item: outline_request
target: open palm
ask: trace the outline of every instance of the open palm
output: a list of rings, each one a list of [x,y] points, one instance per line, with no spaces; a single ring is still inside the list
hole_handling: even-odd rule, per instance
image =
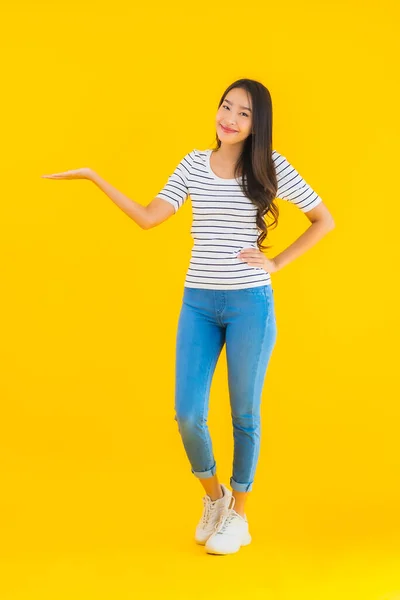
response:
[[[41,176],[42,178],[57,179],[90,179],[91,172],[92,172],[90,168],[81,168],[74,170],[70,170],[63,172],[50,174]]]

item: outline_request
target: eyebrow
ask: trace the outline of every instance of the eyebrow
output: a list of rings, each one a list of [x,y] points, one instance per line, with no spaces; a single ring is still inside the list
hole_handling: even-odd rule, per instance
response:
[[[250,111],[250,113],[251,111],[252,113],[251,108],[243,106],[241,106],[239,107]],[[230,105],[234,105],[233,104],[230,100],[226,99],[225,98],[225,102],[229,103]]]

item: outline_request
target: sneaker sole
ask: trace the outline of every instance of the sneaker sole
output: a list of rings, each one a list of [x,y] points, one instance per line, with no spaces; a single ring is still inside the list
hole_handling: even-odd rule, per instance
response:
[[[201,545],[205,546],[203,545],[205,545],[207,540],[203,541],[202,541],[195,539],[196,544]]]
[[[201,545],[205,545],[207,541],[209,538],[214,533],[212,532],[211,532],[206,539],[196,538],[195,536],[194,540],[197,544]]]
[[[239,550],[235,550],[231,552],[223,551],[219,551],[215,549],[210,548],[206,548],[206,552],[210,554],[217,554],[219,555],[236,553]],[[250,534],[249,534],[241,544],[241,546],[246,546],[250,544],[252,540],[252,538]]]

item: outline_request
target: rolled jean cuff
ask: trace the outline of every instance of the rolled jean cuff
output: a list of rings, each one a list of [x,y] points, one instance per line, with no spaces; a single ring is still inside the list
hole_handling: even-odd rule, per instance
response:
[[[251,491],[253,486],[253,482],[247,483],[239,483],[234,480],[232,476],[230,479],[230,484],[232,489],[239,492],[247,492]]]
[[[201,479],[208,478],[214,476],[216,472],[216,464],[214,461],[214,464],[211,469],[204,471],[199,472],[195,471],[192,468],[192,473],[197,477]]]

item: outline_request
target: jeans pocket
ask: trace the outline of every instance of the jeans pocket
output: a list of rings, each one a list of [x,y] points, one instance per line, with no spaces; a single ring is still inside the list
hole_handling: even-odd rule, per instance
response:
[[[267,286],[255,286],[257,287],[248,288],[244,288],[243,292],[244,291],[246,295],[264,295],[265,293],[265,287]]]
[[[264,288],[263,288],[265,296],[271,300],[274,300],[274,290],[271,285],[267,284],[269,285],[264,286]]]

